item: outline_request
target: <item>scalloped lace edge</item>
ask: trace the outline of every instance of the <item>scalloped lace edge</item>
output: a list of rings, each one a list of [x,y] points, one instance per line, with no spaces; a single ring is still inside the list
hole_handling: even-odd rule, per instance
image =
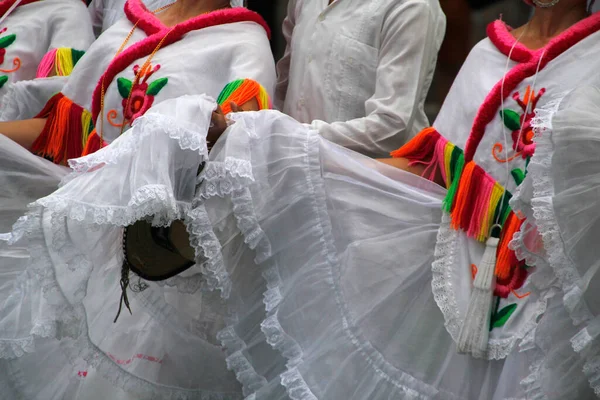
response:
[[[304,379],[299,369],[303,361],[303,350],[293,337],[287,334],[278,319],[278,308],[283,299],[280,289],[282,284],[277,265],[270,260],[271,252],[270,242],[259,224],[254,211],[250,190],[246,188],[242,190],[232,192],[232,201],[235,215],[246,242],[256,253],[256,264],[262,264],[263,276],[267,285],[263,300],[267,316],[261,324],[261,329],[269,345],[276,350],[287,360],[286,371],[280,374],[280,380],[291,400],[318,400]],[[340,310],[345,327],[344,332],[370,366],[383,379],[393,385],[412,399],[422,398],[424,394],[402,384],[389,375],[384,369],[393,368],[369,343],[361,343],[360,339],[351,331],[350,323]],[[334,252],[333,238],[325,241],[331,249],[330,254]],[[421,382],[421,386],[426,386],[431,396],[438,391]],[[341,293],[336,293],[336,303],[341,307]],[[311,174],[321,175],[317,167],[311,167]],[[315,189],[315,196],[325,197],[322,187],[320,193]],[[310,158],[318,159],[318,150],[314,154],[309,154]],[[402,372],[408,379],[416,382],[417,380],[409,375]],[[324,232],[324,236],[331,236],[331,232]],[[313,136],[314,140],[318,140],[317,136]],[[320,209],[321,214],[327,213]]]
[[[104,164],[115,164],[124,157],[133,153],[139,149],[139,143],[158,130],[167,134],[169,138],[177,141],[181,149],[194,151],[201,155],[204,159],[208,159],[208,150],[205,136],[196,131],[191,130],[181,126],[177,121],[166,115],[150,112],[137,119],[133,124],[131,133],[120,137],[118,142],[114,143],[109,147],[105,148],[111,150],[104,150],[79,158],[69,160],[69,166],[75,171],[71,174],[78,174],[89,171],[92,168]],[[68,176],[67,180],[73,178]]]
[[[234,372],[238,381],[242,384],[244,396],[252,396],[254,393],[267,384],[267,380],[256,372],[252,365],[242,352],[246,349],[246,344],[237,334],[231,325],[217,333],[217,339],[221,342],[222,346],[227,352],[226,364],[229,369]]]
[[[533,198],[531,202],[536,225],[541,236],[547,253],[548,263],[561,284],[563,293],[563,303],[576,326],[592,319],[593,316],[582,300],[583,294],[577,284],[581,278],[574,263],[564,252],[564,246],[554,212],[552,198],[554,194],[554,185],[550,172],[554,146],[552,140],[552,120],[564,98],[564,94],[537,110],[532,123],[534,129],[536,142],[536,152],[531,161],[528,175],[532,178],[533,190]],[[594,392],[600,397],[600,358],[590,354],[582,354],[583,350],[590,346],[581,346],[579,338],[583,337],[585,328],[572,339],[573,349],[585,360],[584,371]]]

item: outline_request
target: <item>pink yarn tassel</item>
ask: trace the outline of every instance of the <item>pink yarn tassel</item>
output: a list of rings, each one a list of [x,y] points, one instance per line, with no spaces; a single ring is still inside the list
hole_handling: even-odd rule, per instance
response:
[[[467,232],[468,236],[477,238],[482,226],[485,222],[486,212],[489,206],[489,200],[495,183],[487,174],[479,184],[477,200],[474,211],[472,209],[472,215],[469,227]]]
[[[433,181],[435,181],[436,172],[440,169],[444,182],[446,182],[446,175],[444,165],[444,156],[445,148],[448,142],[448,141],[441,135],[435,146],[434,153],[431,160],[427,163],[427,167],[424,171],[422,175],[424,178]]]
[[[56,57],[57,49],[53,49],[46,54],[41,61],[38,67],[36,78],[46,78],[50,76],[54,67]]]

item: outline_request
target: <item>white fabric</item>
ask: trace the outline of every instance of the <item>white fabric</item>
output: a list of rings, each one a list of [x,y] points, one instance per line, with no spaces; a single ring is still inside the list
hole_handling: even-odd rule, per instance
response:
[[[267,36],[262,26],[252,22],[241,22],[214,26],[193,31],[185,35],[185,39],[163,47],[152,58],[152,67],[160,65],[160,69],[148,80],[148,84],[162,78],[169,78],[168,82],[154,99],[154,105],[166,99],[184,94],[205,93],[216,98],[226,85],[236,79],[245,78],[254,79],[263,85],[269,94],[273,93],[275,82],[275,72],[274,63]],[[62,93],[87,110],[91,110],[93,90],[102,75],[133,26],[129,20],[122,19],[99,37],[74,70]],[[114,109],[117,115],[115,122],[120,123],[123,118],[123,98],[118,90],[117,79],[123,77],[132,81],[135,76],[133,69],[135,65],[142,66],[149,56],[145,56],[133,62],[118,75],[105,89],[105,106],[102,125],[104,140],[111,142],[121,133],[121,128],[111,125],[107,118],[109,112]],[[128,48],[146,37],[143,31],[136,28],[128,44]],[[100,130],[100,119],[95,126]]]
[[[94,42],[94,37],[85,5],[80,0],[44,0],[20,6],[13,11],[4,21],[2,26],[8,30],[0,35],[2,37],[15,34],[17,39],[6,48],[6,53],[0,68],[7,70],[15,69],[14,60],[18,58],[21,63],[20,69],[10,73],[0,72],[0,76],[8,76],[9,80],[0,90],[0,96],[4,96],[10,89],[11,84],[19,81],[35,79],[40,62],[46,53],[56,48],[65,47],[85,51]]]
[[[596,396],[600,397],[600,299],[598,295],[600,282],[598,273],[600,266],[596,243],[599,226],[597,198],[599,169],[597,157],[599,126],[598,102],[600,98],[600,87],[596,81],[595,85],[588,83],[540,111],[535,122],[537,151],[531,162],[530,172],[518,197],[514,200],[515,206],[530,208],[538,231],[526,232],[514,241],[521,253],[536,263],[538,269],[547,271],[558,280],[561,291],[556,297],[554,308],[550,309],[544,319],[562,318],[561,336],[556,339],[557,328],[538,330],[538,342],[539,352],[548,358],[560,348],[561,362],[564,366],[560,375],[554,375],[542,382],[555,390],[572,387],[587,379]],[[527,232],[532,239],[525,240]],[[548,362],[539,367],[542,371]],[[544,345],[551,342],[552,346]]]
[[[312,124],[326,139],[369,156],[387,157],[390,151],[395,150],[428,125],[424,109],[424,103],[432,78],[438,53],[445,31],[445,18],[437,0],[372,1],[354,0],[338,0],[328,6],[328,0],[290,0],[288,14],[283,25],[283,32],[288,44],[285,54],[278,65],[277,108],[301,122]]]
[[[10,236],[16,245],[0,248],[3,282],[13,282],[20,271],[26,271],[17,281],[18,292],[0,285],[0,355],[0,366],[11,374],[0,376],[0,389],[27,392],[30,399],[56,400],[77,392],[83,398],[99,390],[111,398],[205,399],[198,391],[232,386],[232,377],[221,369],[225,362],[242,384],[245,397],[264,400],[511,399],[588,400],[591,396],[580,360],[571,357],[562,364],[571,330],[559,296],[551,296],[547,312],[532,335],[502,361],[487,361],[457,354],[452,338],[447,333],[432,292],[432,263],[445,190],[426,180],[382,164],[324,140],[317,132],[275,111],[232,115],[235,122],[216,144],[199,179],[193,179],[200,161],[207,159],[204,137],[214,102],[203,96],[187,96],[158,104],[111,145],[92,155],[72,162],[75,171],[54,194],[39,200]],[[176,218],[185,218],[199,262],[169,286],[152,284],[140,293],[129,292],[134,315],[123,314],[117,324],[112,323],[120,292],[118,284],[122,259],[120,227],[147,215],[160,226]],[[232,283],[226,309],[220,293],[197,290],[217,276]],[[1,168],[18,170],[29,161],[25,156]],[[211,352],[217,339],[226,347],[226,354]],[[0,160],[15,149],[0,145]],[[53,369],[46,365],[64,365],[67,356],[73,366]],[[594,324],[588,325],[590,338],[599,331]],[[77,381],[83,367],[90,375]],[[232,392],[220,398],[237,398]],[[111,353],[120,363],[109,362]],[[101,373],[108,381],[96,378]]]
[[[37,251],[32,241],[7,248],[0,243],[2,271],[0,281],[1,320],[7,322],[18,314],[33,325],[10,322],[11,327],[0,328],[0,358],[19,358],[0,367],[11,374],[0,377],[0,392],[37,400],[92,399],[101,394],[100,398],[129,399],[145,398],[219,400],[240,399],[242,395],[234,374],[229,372],[216,334],[224,325],[229,314],[224,299],[229,295],[230,279],[214,256],[214,243],[197,240],[198,255],[209,254],[209,262],[202,258],[194,270],[138,294],[130,293],[132,307],[138,311],[133,318],[124,311],[116,325],[112,321],[118,308],[120,293],[117,276],[121,267],[86,269],[69,249],[54,218],[41,216]],[[155,97],[154,114],[139,119],[131,133],[116,140],[121,130],[105,122],[105,139],[113,143],[107,152],[101,151],[87,158],[87,162],[73,164],[76,171],[83,172],[96,158],[109,153],[105,166],[93,186],[115,180],[104,180],[102,173],[110,169],[112,177],[123,175],[122,196],[109,187],[103,200],[98,197],[98,188],[86,187],[75,175],[65,178],[65,169],[34,156],[4,137],[0,158],[0,180],[5,186],[0,216],[1,230],[5,233],[18,214],[23,214],[27,204],[52,192],[63,178],[80,192],[76,197],[81,199],[89,194],[91,208],[66,201],[72,211],[85,219],[93,205],[106,202],[91,219],[97,223],[130,223],[143,215],[162,215],[162,221],[182,216],[190,208],[199,160],[206,155],[205,134],[215,102],[201,97],[188,101],[165,103],[161,100],[206,90],[215,98],[226,84],[238,78],[254,78],[271,91],[275,80],[274,65],[265,30],[255,23],[241,22],[189,32],[182,41],[163,47],[156,53],[153,64],[162,66],[148,83],[165,76],[170,80]],[[63,91],[66,96],[89,109],[96,82],[131,29],[130,21],[122,20],[100,37],[78,64]],[[87,234],[76,230],[96,232],[90,243],[97,243],[110,266],[121,255],[119,240],[121,229],[114,225],[104,234],[93,227],[81,228],[76,216],[70,228],[74,237],[85,238]],[[49,299],[43,294],[59,287],[39,275],[41,265],[33,266],[16,280],[29,261],[42,260],[57,265],[55,277],[61,280],[67,303],[57,298]],[[123,101],[115,82],[106,87],[106,114],[113,108],[121,115]],[[57,253],[44,252],[43,237],[57,244]],[[188,217],[198,233],[205,222],[201,216]],[[143,64],[145,57],[126,68],[120,75],[132,79],[134,64]],[[36,275],[46,282],[43,288],[26,279]],[[137,29],[129,45],[145,38],[144,33]],[[161,214],[162,200],[167,200],[174,208]],[[168,188],[181,184],[182,191],[170,197]],[[122,175],[126,169],[139,170],[138,181],[128,174]],[[132,167],[130,156],[138,154],[138,167]],[[54,335],[77,339],[56,341]],[[8,297],[9,288],[16,284],[17,291]],[[157,165],[165,166],[164,175],[156,170]],[[130,203],[133,214],[121,207]],[[63,262],[76,267],[76,274]],[[85,284],[90,277],[97,285]],[[170,143],[180,150],[168,150]],[[151,154],[168,157],[158,160]],[[64,368],[52,368],[53,363]]]
[[[68,80],[68,76],[56,76],[47,78],[21,81],[12,84],[8,86],[6,93],[0,100],[0,121],[10,121],[30,119],[38,115],[52,96],[61,91]]]
[[[435,129],[450,141],[464,149],[475,117],[480,106],[495,84],[516,64],[510,60],[507,67],[507,57],[496,48],[488,38],[475,46],[462,68],[434,124]],[[454,231],[446,221],[442,226],[436,249],[436,262],[434,266],[434,293],[445,319],[448,331],[456,341],[468,306],[471,289],[471,264],[477,264],[483,255],[485,246],[467,238],[466,233]],[[600,68],[600,49],[597,45],[600,33],[594,33],[570,48],[553,60],[535,76],[526,79],[504,100],[504,108],[523,114],[513,95],[523,99],[529,86],[537,93],[542,89],[546,89],[537,105],[537,109],[547,107],[556,97],[586,82]],[[554,294],[550,282],[539,278],[537,291],[531,275],[524,286],[500,301],[500,309],[516,303],[518,307],[504,327],[493,329],[490,334],[488,358],[504,358],[535,327],[537,318],[544,312],[548,299]],[[502,160],[514,156],[512,131],[503,126],[499,109],[494,111],[495,118],[487,126],[482,140],[474,156],[474,161],[512,193],[517,192],[517,185],[510,172],[516,169],[525,170],[526,159],[520,155],[506,163],[499,162],[493,155],[494,147],[501,145],[504,149],[496,155]],[[591,56],[593,61],[579,62],[582,58]],[[531,293],[522,299],[517,296]],[[477,77],[476,85],[473,77]]]
[[[104,396],[120,395],[124,387],[131,397],[204,399],[199,390],[233,390],[232,376],[224,373],[225,358],[243,385],[244,393],[258,399],[482,399],[515,398],[523,392],[517,382],[528,372],[525,354],[513,353],[506,362],[487,362],[456,354],[452,340],[446,333],[431,291],[432,250],[436,238],[444,190],[424,179],[384,165],[326,141],[311,129],[275,111],[233,115],[235,123],[217,144],[195,190],[197,165],[208,156],[202,142],[214,103],[198,95],[164,101],[137,121],[133,128],[103,150],[73,163],[75,171],[57,192],[38,201],[26,218],[18,223],[11,239],[32,255],[28,262],[14,255],[15,245],[0,251],[5,277],[27,268],[11,298],[6,287],[1,291],[0,326],[3,367],[10,371],[9,381],[33,399],[55,400],[74,390],[87,399],[85,389],[101,388]],[[152,284],[139,294],[129,290],[134,315],[122,314],[116,325],[112,322],[120,296],[119,278],[122,260],[120,227],[148,215],[160,226],[176,218],[185,218],[201,262],[179,278],[190,282],[203,275],[210,282],[212,272],[231,280],[232,286],[226,309],[218,292],[188,291]],[[91,374],[77,383],[72,381],[81,369],[81,357],[92,365]],[[54,370],[45,367],[67,356],[74,367]],[[210,351],[217,338],[226,346],[226,354]],[[93,381],[96,371],[116,387]],[[132,362],[116,364],[108,360],[111,355]],[[231,392],[222,399],[238,398]],[[158,364],[145,356],[164,361]],[[40,357],[45,364],[33,364]]]
[[[200,222],[191,212],[196,183],[195,177],[200,161],[207,158],[205,136],[215,104],[213,100],[199,96],[172,100],[158,105],[136,122],[133,128],[108,147],[92,155],[85,164],[96,168],[88,169],[81,164],[56,195],[38,200],[49,207],[48,211],[32,212],[16,225],[24,228],[22,239],[14,246],[2,247],[2,282],[16,282],[15,290],[7,290],[11,285],[3,285],[0,337],[0,358],[4,358],[2,368],[11,374],[0,378],[0,388],[11,387],[27,399],[62,400],[72,391],[87,400],[100,390],[103,398],[133,399],[142,398],[220,400],[241,399],[240,389],[233,374],[227,371],[224,355],[216,338],[217,331],[223,327],[228,313],[219,291],[191,290],[188,295],[168,286],[154,284],[138,293],[128,288],[133,315],[124,310],[116,324],[112,322],[118,308],[121,290],[118,284],[123,255],[121,249],[122,227],[144,216],[156,216],[156,223],[167,223],[175,218],[189,218],[191,226]],[[3,171],[18,170],[36,158],[32,155],[19,157],[12,163],[4,166],[5,155],[15,153],[17,145],[8,143],[2,149]],[[209,263],[201,262],[185,278],[192,281],[201,275],[210,276]],[[81,371],[86,374],[73,389],[72,382]],[[28,264],[27,272],[15,279],[16,271]],[[58,179],[62,167],[50,164]],[[198,246],[198,256],[203,258],[204,250]],[[91,243],[99,253],[92,249],[82,250]],[[132,175],[122,173],[126,170],[137,172]],[[64,368],[51,368],[54,362]],[[46,240],[54,246],[46,249]],[[99,373],[106,381],[96,379]],[[31,256],[24,258],[20,251]]]
[[[95,34],[98,36],[119,20],[125,17],[124,8],[126,0],[92,0],[88,7],[92,21]],[[145,0],[144,3],[148,9],[152,11],[174,2],[176,0]],[[243,6],[243,0],[232,0],[231,3],[232,7],[239,7]]]

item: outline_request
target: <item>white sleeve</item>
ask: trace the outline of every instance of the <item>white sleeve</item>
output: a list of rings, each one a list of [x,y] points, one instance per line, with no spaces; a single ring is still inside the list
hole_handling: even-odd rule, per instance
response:
[[[64,47],[86,51],[95,39],[93,32],[89,13],[85,5],[80,2],[69,2],[70,4],[59,9],[53,16],[51,31],[51,37],[48,50]]]
[[[276,80],[275,69],[275,65],[268,38],[261,26],[260,31],[256,34],[246,31],[246,41],[239,44],[233,52],[235,59],[231,64],[232,68],[228,83],[236,79],[251,79],[256,81],[264,87],[272,99]]]
[[[275,98],[274,100],[275,108],[282,110],[285,101],[289,79],[289,73],[291,58],[291,40],[295,24],[296,2],[295,0],[290,0],[288,4],[288,9],[286,18],[284,20],[282,28],[283,34],[286,41],[286,47],[284,55],[277,64],[277,82],[275,90]]]
[[[409,1],[399,5],[389,12],[383,23],[378,62],[375,94],[365,102],[366,117],[343,122],[328,123],[320,120],[313,121],[312,126],[318,130],[323,137],[340,145],[371,156],[389,155],[389,150],[400,147],[412,136],[415,118],[418,112],[422,112],[423,102],[433,71],[444,30],[444,19],[426,1]]]

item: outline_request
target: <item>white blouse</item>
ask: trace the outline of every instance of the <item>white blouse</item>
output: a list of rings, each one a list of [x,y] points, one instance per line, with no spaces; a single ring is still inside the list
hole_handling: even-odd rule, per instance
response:
[[[399,1],[377,0],[338,0],[328,6],[329,0],[290,0],[283,30],[287,43],[286,53],[278,66],[278,84],[276,92],[276,105],[283,111],[301,122],[310,123],[326,138],[341,145],[370,156],[388,156],[389,152],[399,147],[428,124],[424,109],[424,101],[431,82],[437,57],[445,31],[445,18],[437,0],[405,0]]]

